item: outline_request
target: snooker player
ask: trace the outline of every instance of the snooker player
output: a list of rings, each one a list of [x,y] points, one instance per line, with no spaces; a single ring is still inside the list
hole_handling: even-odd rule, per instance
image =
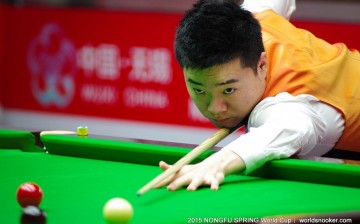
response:
[[[306,30],[297,28],[288,21],[295,8],[295,0],[245,0],[240,7],[240,1],[228,0],[203,0],[195,4],[183,17],[176,32],[175,47],[176,57],[184,73],[187,89],[192,99],[203,115],[219,128],[232,128],[243,122],[246,126],[246,133],[200,163],[184,166],[177,173],[156,187],[166,186],[170,191],[185,186],[191,191],[203,185],[207,186],[216,191],[226,175],[237,172],[247,174],[258,168],[268,161],[296,156],[300,157],[321,156],[334,148],[360,152],[360,123],[357,118],[360,117],[360,55],[358,51],[349,49],[343,44],[330,44],[316,37]],[[160,166],[163,171],[172,166],[161,160]]]

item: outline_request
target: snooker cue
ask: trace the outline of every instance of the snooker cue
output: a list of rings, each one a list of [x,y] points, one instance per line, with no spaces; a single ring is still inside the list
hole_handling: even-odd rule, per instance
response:
[[[160,174],[148,183],[141,188],[137,193],[138,196],[140,196],[155,186],[163,181],[167,178],[174,174],[178,171],[185,165],[189,164],[189,163],[200,155],[206,150],[214,146],[215,145],[231,133],[238,128],[238,127],[234,129],[223,128],[219,130],[210,137],[195,148],[188,153],[169,168]]]
[[[71,134],[75,134],[77,133],[72,131],[56,130],[50,130],[48,131],[42,131],[40,132],[40,136],[54,134],[66,135]]]

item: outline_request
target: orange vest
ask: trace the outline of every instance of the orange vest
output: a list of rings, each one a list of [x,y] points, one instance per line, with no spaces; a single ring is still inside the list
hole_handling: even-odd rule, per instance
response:
[[[293,95],[308,94],[315,96],[320,100],[336,108],[342,113],[345,120],[345,130],[334,148],[360,152],[360,53],[355,50],[350,50],[343,44],[338,43],[333,45],[315,37],[313,34],[305,30],[297,28],[284,18],[271,10],[267,10],[254,15],[260,22],[262,28],[263,40],[268,60],[267,86],[263,98],[270,96],[274,96],[282,92],[287,92]]]

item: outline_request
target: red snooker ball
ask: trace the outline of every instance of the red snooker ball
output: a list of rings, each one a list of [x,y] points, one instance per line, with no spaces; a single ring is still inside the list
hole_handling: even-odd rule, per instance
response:
[[[21,185],[20,186],[17,191],[17,200],[19,204],[23,207],[25,207],[29,205],[38,206],[39,206],[40,203],[42,199],[43,195],[41,188],[36,184],[34,183],[28,182]]]

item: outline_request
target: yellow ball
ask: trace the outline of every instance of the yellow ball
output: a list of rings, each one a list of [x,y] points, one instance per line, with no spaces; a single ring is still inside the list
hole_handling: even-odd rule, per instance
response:
[[[86,126],[81,126],[77,127],[77,135],[81,137],[82,136],[88,136],[88,127]]]
[[[104,206],[103,211],[103,215],[105,219],[108,224],[125,224],[129,223],[133,216],[133,208],[131,204],[126,200],[122,198],[113,198],[108,201]]]

